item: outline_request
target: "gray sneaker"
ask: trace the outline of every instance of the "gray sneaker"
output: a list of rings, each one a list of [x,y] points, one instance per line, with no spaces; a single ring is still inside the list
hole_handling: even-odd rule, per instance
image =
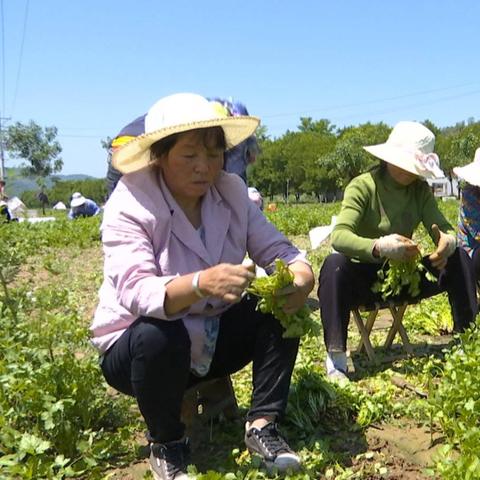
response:
[[[258,455],[262,458],[267,469],[277,469],[278,471],[295,470],[300,469],[301,461],[299,457],[289,446],[277,429],[277,425],[273,423],[269,423],[261,429],[251,428],[245,432],[245,443],[249,451]]]
[[[329,381],[336,384],[340,386],[343,386],[349,383],[350,381],[347,375],[347,373],[339,369],[333,369],[329,371],[328,371],[326,376]]]
[[[188,479],[187,468],[189,461],[189,451],[188,439],[164,443],[153,443],[150,445],[151,449],[150,459],[149,457],[151,471],[155,480],[184,480]]]

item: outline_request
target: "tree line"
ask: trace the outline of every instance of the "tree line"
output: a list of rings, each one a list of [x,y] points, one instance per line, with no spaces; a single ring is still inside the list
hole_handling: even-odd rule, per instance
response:
[[[337,128],[327,119],[314,120],[310,117],[301,117],[296,131],[288,130],[278,138],[271,138],[266,127],[262,126],[257,131],[261,152],[255,163],[250,166],[248,172],[249,184],[256,187],[264,196],[293,195],[298,199],[303,195],[315,196],[319,200],[329,200],[345,187],[351,179],[379,162],[364,150],[363,146],[385,142],[392,128],[383,122]],[[79,191],[101,204],[106,196],[105,181],[101,179],[74,181],[54,181],[53,187],[46,189],[45,178],[61,171],[63,164],[60,154],[62,149],[56,138],[57,127],[42,127],[31,121],[27,124],[15,123],[2,132],[4,145],[10,157],[22,160],[22,169],[25,174],[37,177],[39,189],[47,195],[51,203],[61,201],[68,204],[72,192]],[[436,135],[436,151],[440,158],[441,166],[446,175],[451,179],[453,167],[472,162],[476,148],[480,147],[480,123],[472,118],[448,127],[437,127],[430,119],[421,122]],[[39,206],[38,191],[23,193],[22,198],[27,205],[34,207]],[[107,148],[109,141],[101,140],[102,147]]]
[[[281,195],[295,195],[298,200],[302,194],[313,195],[320,200],[327,200],[337,192],[343,190],[350,180],[378,163],[377,159],[365,151],[362,147],[385,142],[392,128],[383,122],[377,123],[367,123],[338,129],[328,119],[314,120],[309,117],[300,118],[300,123],[296,131],[288,131],[278,138],[270,138],[263,127],[258,133],[262,152],[254,164],[249,167],[248,175],[249,183],[268,196]],[[421,122],[436,135],[436,151],[440,158],[441,166],[447,177],[451,180],[453,167],[470,163],[473,159],[476,148],[480,147],[480,123],[470,119],[466,122],[460,122],[451,127],[439,128],[429,120]]]

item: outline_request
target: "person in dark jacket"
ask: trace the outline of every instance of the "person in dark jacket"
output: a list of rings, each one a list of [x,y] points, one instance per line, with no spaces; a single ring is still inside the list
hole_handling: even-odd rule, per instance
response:
[[[453,171],[460,181],[461,191],[461,196],[457,238],[459,244],[467,253],[472,259],[478,286],[480,283],[480,147],[476,151],[473,162],[467,165],[453,168]]]

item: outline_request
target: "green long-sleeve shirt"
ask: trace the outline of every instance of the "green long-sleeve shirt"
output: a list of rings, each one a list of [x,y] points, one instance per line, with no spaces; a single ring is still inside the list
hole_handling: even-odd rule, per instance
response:
[[[332,245],[335,250],[348,256],[364,262],[378,262],[377,258],[373,257],[372,252],[375,240],[382,236],[394,233],[410,238],[421,221],[432,238],[431,225],[436,223],[441,231],[454,234],[453,228],[440,211],[428,184],[420,179],[407,186],[397,183],[388,172],[376,169],[353,179],[346,188],[341,210],[331,237]]]

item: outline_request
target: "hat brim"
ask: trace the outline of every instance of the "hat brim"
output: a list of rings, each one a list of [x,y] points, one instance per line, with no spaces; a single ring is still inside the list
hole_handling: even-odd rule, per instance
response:
[[[380,159],[408,172],[421,177],[430,179],[443,178],[444,175],[436,175],[432,172],[428,171],[421,171],[417,169],[414,155],[410,152],[404,150],[404,149],[383,143],[378,145],[364,146],[363,148],[368,152]]]
[[[259,125],[260,121],[257,117],[246,116],[218,118],[204,121],[194,122],[186,124],[176,125],[140,135],[113,152],[112,163],[114,167],[124,174],[133,172],[142,169],[150,164],[150,147],[156,142],[171,135],[197,129],[216,127],[220,126],[224,130],[227,148],[234,147],[253,134]]]
[[[74,208],[83,205],[86,201],[86,199],[84,198],[79,198],[77,199],[73,199],[70,204],[71,207]]]
[[[480,162],[473,162],[462,167],[453,167],[453,173],[459,178],[470,184],[475,186],[480,187]]]

